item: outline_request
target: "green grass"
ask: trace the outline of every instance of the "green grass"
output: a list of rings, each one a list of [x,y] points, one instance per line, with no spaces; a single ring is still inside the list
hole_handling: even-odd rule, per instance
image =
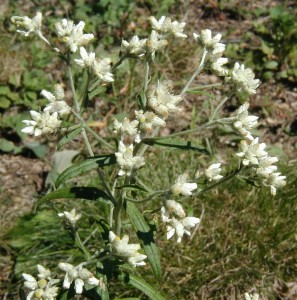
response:
[[[235,299],[242,299],[243,293],[254,288],[263,295],[261,299],[275,299],[272,292],[272,286],[275,279],[280,278],[286,281],[292,281],[297,275],[295,266],[297,262],[296,250],[297,206],[296,186],[297,182],[297,174],[294,166],[284,166],[281,171],[288,176],[288,184],[284,189],[279,191],[275,198],[271,197],[269,190],[254,188],[235,178],[198,198],[188,199],[182,203],[197,216],[202,215],[202,222],[192,240],[185,237],[180,245],[173,240],[166,241],[165,227],[159,221],[159,213],[147,214],[152,223],[157,222],[157,242],[160,247],[162,257],[163,277],[161,281],[155,281],[149,267],[137,268],[138,272],[170,298],[177,299],[220,299],[224,296],[228,299],[236,294]],[[58,261],[65,261],[71,254],[73,262],[79,262],[82,258],[78,251],[72,249],[72,242],[63,228],[55,212],[65,209],[61,201],[41,206],[38,213],[25,216],[19,223],[6,237],[5,242],[15,259],[14,276],[10,290],[12,296],[16,294],[21,272],[33,273],[36,263],[42,263],[48,267],[55,269]],[[195,171],[198,154],[191,154],[185,159],[185,153],[180,151],[169,152],[159,148],[148,154],[147,167],[140,171],[143,181],[151,187],[163,188],[171,185],[179,174],[187,169],[191,175]],[[91,216],[106,216],[108,211],[103,205],[85,201],[70,200],[66,205],[70,208],[74,206],[84,212],[84,218],[80,232],[83,240],[92,234],[96,226]],[[140,292],[128,288],[116,282],[111,283],[111,294],[115,297],[139,296]],[[87,243],[92,253],[104,246],[98,230]],[[154,208],[160,207],[159,200],[154,201]],[[172,166],[168,167],[165,157],[172,162]],[[130,226],[124,225],[125,232],[129,232]],[[148,205],[141,205],[140,209],[147,209]]]

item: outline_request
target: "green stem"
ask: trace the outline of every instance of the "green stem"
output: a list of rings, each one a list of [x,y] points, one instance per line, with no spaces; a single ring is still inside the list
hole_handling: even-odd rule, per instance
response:
[[[144,108],[146,107],[147,103],[146,93],[148,88],[149,76],[149,69],[150,65],[147,59],[146,58],[145,65],[145,75],[144,79],[143,96],[143,104]]]
[[[216,84],[211,84],[203,85],[195,87],[191,90],[186,91],[189,93],[193,92],[193,93],[198,90],[211,88],[216,87],[222,86],[222,83],[214,83]]]
[[[202,56],[200,63],[198,67],[193,74],[183,89],[180,95],[183,96],[187,91],[189,87],[198,74],[201,72],[204,67],[205,60],[207,52],[206,48],[204,48]]]
[[[151,193],[153,192],[153,190],[149,188],[146,184],[142,183],[144,182],[142,181],[136,176],[134,177],[135,179],[137,184],[139,185],[147,191]]]
[[[216,115],[226,102],[228,99],[232,97],[235,92],[235,89],[232,89],[227,95],[227,96],[222,99],[222,100],[217,106],[212,113],[209,119],[210,122],[214,120],[213,119],[217,116]]]
[[[198,196],[210,190],[227,181],[231,179],[240,173],[243,169],[244,168],[240,167],[232,173],[218,181],[213,184],[208,186],[202,190],[197,193],[196,192],[196,196]]]
[[[147,202],[153,199],[154,197],[167,194],[171,191],[169,190],[163,190],[161,191],[157,191],[151,194],[147,197],[143,199],[139,200],[136,200],[131,198],[127,196],[125,196],[125,200],[126,199],[129,201],[136,203],[142,203]]]
[[[86,131],[87,131],[94,136],[97,140],[108,148],[112,150],[114,150],[114,147],[107,142],[102,138],[94,131],[90,128],[80,115],[75,111],[72,108],[72,113],[77,117]]]
[[[90,81],[90,73],[88,69],[87,74],[87,80],[86,85],[84,91],[84,93],[82,97],[81,104],[82,102],[82,108],[86,108],[87,106],[88,96],[87,98],[88,94],[89,87]]]
[[[85,256],[87,260],[91,259],[91,256],[87,250],[84,246],[84,244],[82,242],[78,233],[78,231],[76,231],[75,234],[75,242],[77,246],[82,252]]]

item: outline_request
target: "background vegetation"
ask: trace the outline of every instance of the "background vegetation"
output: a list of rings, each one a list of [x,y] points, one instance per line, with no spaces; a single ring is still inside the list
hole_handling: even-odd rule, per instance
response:
[[[201,215],[202,223],[195,235],[180,245],[166,240],[164,228],[156,228],[159,237],[158,242],[162,252],[163,278],[158,283],[153,277],[149,269],[139,270],[170,299],[243,299],[243,292],[259,291],[262,299],[293,299],[297,269],[296,233],[297,223],[297,173],[296,169],[297,125],[296,86],[297,76],[297,8],[293,1],[252,1],[242,8],[239,1],[118,0],[38,1],[5,1],[1,4],[0,87],[0,139],[1,227],[0,266],[1,292],[4,299],[17,299],[22,272],[33,273],[36,263],[41,263],[49,267],[56,266],[57,262],[71,255],[74,261],[80,261],[80,253],[72,250],[71,240],[62,229],[56,213],[65,208],[61,202],[38,203],[36,199],[46,192],[58,170],[49,166],[55,166],[52,156],[56,152],[54,140],[31,139],[21,133],[22,120],[27,118],[29,108],[37,110],[44,103],[39,94],[42,89],[50,89],[52,83],[64,79],[63,67],[55,57],[48,54],[40,43],[17,35],[9,20],[12,15],[24,15],[33,16],[37,10],[44,13],[44,22],[52,29],[56,20],[65,17],[86,22],[86,31],[94,33],[99,42],[91,45],[101,57],[107,54],[116,60],[122,38],[130,37],[135,33],[143,36],[148,25],[147,17],[151,15],[159,16],[166,14],[188,22],[187,32],[197,32],[205,27],[222,33],[228,46],[228,56],[241,61],[254,70],[262,82],[257,95],[251,99],[252,112],[262,118],[259,133],[264,141],[272,144],[270,153],[281,157],[281,169],[288,179],[288,185],[272,199],[270,193],[236,178],[214,191],[193,199],[189,210],[194,209],[195,215]],[[118,118],[124,118],[122,111],[129,111],[139,83],[135,74],[142,74],[138,65],[131,62],[123,64],[116,75],[117,83],[107,90],[100,90],[88,110],[94,129],[104,136],[110,127],[109,115],[116,113]],[[182,151],[166,152],[162,147],[149,153],[151,170],[141,170],[142,179],[159,188],[171,182],[185,169],[193,173],[198,162],[202,164],[206,158],[193,153],[188,158]],[[188,43],[181,52],[177,45],[165,58],[158,67],[164,76],[176,80],[176,85],[182,85],[181,78],[191,73],[195,56],[192,43]],[[188,95],[188,102],[181,120],[173,120],[169,127],[171,132],[183,127],[188,121],[193,125],[202,120],[209,93]],[[235,138],[224,132],[206,132],[198,142],[202,142],[223,161],[227,161],[234,148]],[[100,238],[100,233],[96,231],[95,224],[106,214],[104,206],[99,203],[97,209],[98,219],[85,218],[80,234],[93,249],[99,248],[91,237]],[[137,291],[114,283],[113,298],[133,297],[146,298]],[[88,201],[66,203],[66,208],[76,207],[86,215],[95,208]],[[224,113],[229,113],[245,99],[231,100]],[[87,186],[95,184],[92,173],[82,179]],[[78,138],[68,148],[80,150],[82,143]],[[206,74],[197,80],[202,82],[216,79]],[[66,153],[67,157],[75,157],[79,152]],[[164,169],[169,169],[166,161],[170,161],[171,168],[164,175]],[[289,286],[280,280],[291,282]],[[84,80],[77,76],[76,81]],[[41,158],[42,164],[36,162]]]

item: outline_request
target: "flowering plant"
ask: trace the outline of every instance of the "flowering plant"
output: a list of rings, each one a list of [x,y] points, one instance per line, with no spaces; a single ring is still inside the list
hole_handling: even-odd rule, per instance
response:
[[[259,138],[254,136],[253,129],[257,124],[258,117],[250,115],[248,101],[240,106],[232,116],[221,118],[220,112],[225,103],[234,96],[241,93],[253,95],[260,83],[251,70],[238,62],[228,69],[228,59],[223,57],[225,46],[221,41],[221,34],[213,35],[209,28],[193,35],[196,46],[201,54],[200,62],[180,92],[175,92],[174,82],[153,77],[153,67],[158,55],[176,39],[185,39],[189,38],[184,32],[186,23],[174,21],[164,16],[159,19],[150,18],[152,29],[147,38],[141,38],[134,36],[129,40],[123,40],[118,61],[113,63],[110,58],[98,58],[94,52],[88,52],[87,47],[95,35],[84,33],[85,22],[81,21],[77,24],[70,20],[64,19],[55,24],[55,32],[60,43],[58,47],[43,35],[42,24],[42,14],[38,12],[34,18],[22,17],[12,17],[12,22],[19,28],[18,32],[26,36],[34,34],[38,37],[59,57],[65,62],[73,101],[66,99],[66,84],[54,84],[53,92],[42,90],[41,94],[49,102],[41,112],[30,110],[31,120],[23,120],[25,125],[23,132],[36,137],[64,134],[59,143],[64,145],[80,134],[82,135],[89,157],[68,168],[61,173],[56,180],[54,190],[43,197],[42,201],[66,198],[77,198],[91,200],[104,199],[109,209],[109,220],[98,224],[105,247],[97,251],[87,248],[79,235],[79,222],[83,217],[83,211],[78,213],[74,209],[58,213],[75,244],[86,258],[77,267],[67,262],[60,262],[57,267],[66,273],[63,280],[52,279],[50,271],[38,264],[38,282],[32,275],[23,274],[25,281],[24,288],[28,289],[27,299],[60,299],[75,294],[82,294],[93,299],[109,299],[109,281],[108,272],[139,289],[152,299],[164,299],[162,295],[135,274],[134,268],[143,266],[149,263],[155,276],[159,278],[161,274],[161,268],[159,251],[151,228],[147,221],[157,214],[167,233],[167,239],[175,238],[178,244],[187,239],[185,235],[192,237],[202,220],[186,212],[185,207],[186,198],[194,197],[212,189],[231,178],[245,173],[264,186],[270,188],[271,194],[275,195],[278,189],[285,185],[285,178],[277,170],[277,158],[269,156],[264,143],[259,143]],[[170,148],[207,153],[207,149],[202,146],[193,146],[190,141],[181,141],[174,138],[201,132],[219,126],[226,126],[241,138],[240,150],[235,156],[238,160],[238,166],[227,174],[221,162],[211,162],[193,174],[188,174],[186,169],[167,187],[157,191],[141,178],[141,169],[147,167],[146,156],[149,147],[159,145]],[[87,125],[84,112],[96,88],[110,85],[116,78],[117,67],[129,59],[137,59],[144,65],[144,79],[135,104],[136,108],[131,117],[121,120],[113,119],[113,132],[115,143],[101,136]],[[224,85],[230,89],[227,95],[214,104],[207,123],[164,136],[159,136],[160,130],[165,127],[169,120],[181,114],[183,102],[193,81],[203,71],[211,72],[221,78]],[[91,170],[96,170],[100,181],[97,187],[80,186],[72,186],[66,181]],[[73,64],[88,77],[82,95],[78,97],[73,77]],[[145,218],[139,207],[141,203],[148,203],[153,200],[159,201],[158,208],[149,211]],[[99,155],[92,144],[91,137],[101,146]],[[129,243],[129,232],[135,241],[137,236],[139,243]],[[131,224],[136,235],[128,230]],[[212,84],[201,88],[213,88]]]

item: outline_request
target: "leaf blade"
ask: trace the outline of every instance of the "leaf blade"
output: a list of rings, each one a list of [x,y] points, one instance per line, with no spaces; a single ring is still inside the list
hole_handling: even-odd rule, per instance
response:
[[[143,217],[143,216],[134,203],[127,201],[126,211],[134,228],[136,232],[138,237],[141,241],[146,255],[154,273],[157,278],[160,278],[162,274],[160,258],[159,250],[154,241],[153,233]]]
[[[58,177],[56,181],[56,187],[58,187],[64,182],[69,179],[73,178],[81,174],[96,168],[111,165],[116,163],[115,154],[110,154],[112,155],[101,155],[103,156],[89,158],[72,166],[71,166],[62,172]]]

